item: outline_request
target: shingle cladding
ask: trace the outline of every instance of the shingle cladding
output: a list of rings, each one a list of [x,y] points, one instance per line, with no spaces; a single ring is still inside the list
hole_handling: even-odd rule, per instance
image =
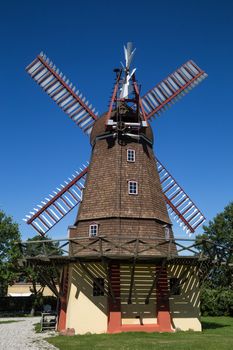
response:
[[[164,238],[164,225],[170,223],[162,191],[152,146],[146,140],[124,139],[123,143],[116,139],[108,138],[100,140],[97,139],[93,146],[91,159],[85,186],[83,193],[83,200],[79,208],[75,224],[76,228],[73,228],[70,233],[71,237],[83,237],[88,236],[90,223],[96,222],[99,226],[99,235],[114,237],[120,236],[139,237],[147,237],[152,236]],[[93,131],[96,137],[105,131],[105,116],[98,120],[96,130],[94,125]],[[128,193],[128,180],[138,181],[138,195],[132,195]],[[136,162],[127,162],[127,149],[135,149]],[[153,135],[150,126],[147,134],[153,141]]]
[[[152,149],[148,145],[135,142],[124,145],[119,145],[116,139],[115,145],[110,147],[106,140],[99,140],[96,144],[93,150],[92,157],[89,168],[86,184],[83,195],[83,200],[78,213],[78,220],[83,220],[99,218],[114,217],[145,218],[157,219],[169,223],[169,220],[161,188],[160,182]],[[138,181],[138,195],[128,195],[128,180]],[[135,149],[136,162],[127,162],[127,148]]]

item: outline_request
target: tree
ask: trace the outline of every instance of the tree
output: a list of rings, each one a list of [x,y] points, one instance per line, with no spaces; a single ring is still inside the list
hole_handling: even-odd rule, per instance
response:
[[[233,315],[233,271],[232,267],[233,263],[233,202],[232,202],[224,208],[223,212],[216,215],[212,221],[209,221],[209,224],[203,226],[204,234],[197,237],[197,241],[202,239],[207,240],[204,246],[203,250],[209,254],[212,261],[217,261],[210,270],[208,277],[202,287],[201,296],[201,306],[203,313],[211,315]],[[207,241],[213,242],[211,244]]]
[[[233,287],[233,278],[231,264],[233,261],[233,202],[224,208],[224,211],[216,215],[213,220],[209,222],[208,226],[203,226],[204,231],[203,235],[197,237],[197,239],[208,239],[216,245],[212,245],[211,254],[212,252],[212,260],[217,258],[220,264],[224,259],[225,265],[217,266],[217,271],[214,273],[209,281],[213,287],[218,287],[219,285],[229,287],[229,286]],[[208,241],[206,247],[208,249]]]
[[[20,234],[18,224],[13,221],[12,217],[8,216],[2,211],[0,211],[0,294],[5,295],[7,288],[8,284],[13,284],[16,278],[18,273],[17,268],[17,260],[20,256],[19,246],[14,243],[20,240]]]
[[[62,255],[62,251],[59,247],[59,243],[53,241],[44,243],[43,241],[48,241],[49,237],[42,237],[37,235],[29,240],[28,238],[28,243],[23,250],[22,248],[20,231],[17,223],[13,221],[12,217],[8,216],[2,211],[0,211],[0,296],[6,295],[8,285],[13,284],[20,279],[31,283],[31,292],[33,297],[33,301],[31,313],[34,314],[36,306],[40,304],[42,301],[43,292],[46,285],[49,284],[49,288],[56,294],[57,292],[56,283],[60,278],[59,274],[60,272],[58,268],[50,263],[42,265],[30,264],[31,263],[19,264],[19,261],[23,259],[23,254],[30,257],[34,256],[50,254],[57,255]]]
[[[209,221],[209,225],[207,226],[204,225],[203,228],[205,232],[204,235],[209,239],[219,244],[225,245],[226,248],[232,249],[233,245],[233,202],[232,202],[224,208],[224,211],[218,214],[214,217],[213,221]]]
[[[56,296],[56,293],[58,293],[56,285],[60,278],[60,271],[55,265],[51,265],[51,262],[43,263],[45,264],[38,263],[35,258],[35,261],[26,263],[21,271],[24,276],[26,281],[32,283],[31,289],[30,289],[33,295],[33,302],[31,311],[31,315],[34,315],[36,307],[43,302],[42,298],[44,289],[47,284]],[[29,258],[53,255],[60,256],[62,255],[62,251],[59,247],[59,242],[50,241],[50,238],[36,235],[32,238],[27,240],[24,250],[24,255]]]

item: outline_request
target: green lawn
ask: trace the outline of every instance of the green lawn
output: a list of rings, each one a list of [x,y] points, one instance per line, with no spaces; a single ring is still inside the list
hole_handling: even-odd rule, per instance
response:
[[[7,320],[5,321],[0,321],[0,324],[4,324],[11,323],[20,322],[20,320]]]
[[[233,350],[233,318],[227,317],[203,317],[202,320],[203,328],[203,332],[188,332],[166,333],[126,333],[110,335],[106,334],[96,335],[77,335],[72,337],[58,336],[47,339],[49,343],[50,343],[62,350],[145,350],[214,350]]]

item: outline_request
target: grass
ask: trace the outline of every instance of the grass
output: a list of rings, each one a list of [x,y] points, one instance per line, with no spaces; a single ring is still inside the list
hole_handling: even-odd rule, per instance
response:
[[[7,320],[5,321],[0,321],[0,324],[6,324],[10,323],[21,322],[20,320]]]
[[[40,323],[37,323],[33,324],[35,332],[36,333],[40,333],[41,331],[41,324]]]
[[[202,317],[203,332],[192,332],[160,333],[125,333],[109,335],[107,334],[93,335],[77,335],[72,337],[62,336],[58,336],[46,339],[49,342],[61,350],[143,350],[210,350],[228,350],[233,349],[233,318],[229,317]]]

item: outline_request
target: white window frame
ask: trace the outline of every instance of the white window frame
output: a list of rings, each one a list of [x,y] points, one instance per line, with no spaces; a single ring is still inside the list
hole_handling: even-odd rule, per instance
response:
[[[127,149],[127,162],[135,162],[136,157],[135,156],[136,154],[134,153],[136,153],[134,149]],[[132,158],[134,159],[131,159]]]
[[[165,240],[168,240],[166,241],[170,240],[170,229],[169,225],[164,225],[164,228]]]
[[[138,182],[134,180],[129,180],[128,183],[128,194],[131,195],[138,195]],[[131,185],[136,185],[135,187],[135,191],[132,191],[132,189]]]
[[[99,227],[97,226],[100,226],[96,223],[93,223],[89,225],[89,236],[90,238],[94,238],[94,237],[98,236],[98,231]]]

